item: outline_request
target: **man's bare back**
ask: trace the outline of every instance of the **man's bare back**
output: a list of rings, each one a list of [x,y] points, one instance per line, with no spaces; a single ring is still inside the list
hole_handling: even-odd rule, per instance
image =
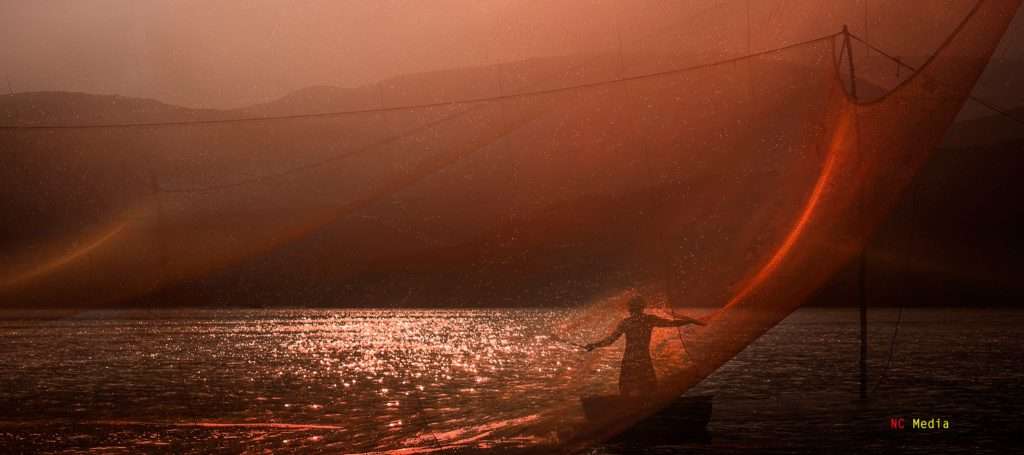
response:
[[[640,297],[634,297],[629,303],[630,315],[619,323],[613,333],[600,341],[584,346],[588,351],[610,345],[624,334],[626,338],[626,345],[620,372],[620,394],[633,396],[647,394],[653,392],[657,385],[657,379],[649,351],[651,335],[655,327],[677,327],[690,324],[704,325],[703,322],[687,317],[671,320],[644,313],[645,301]]]

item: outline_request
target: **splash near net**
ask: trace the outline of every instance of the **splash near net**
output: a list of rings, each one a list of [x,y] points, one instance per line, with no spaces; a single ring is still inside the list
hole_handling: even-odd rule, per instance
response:
[[[748,11],[745,40],[730,36],[685,51],[685,37],[662,35],[652,43],[637,38],[647,31],[620,26],[614,52],[547,61],[530,61],[391,80],[351,93],[344,111],[251,117],[185,112],[179,118],[90,124],[5,126],[0,137],[7,154],[5,213],[34,213],[16,201],[54,201],[49,228],[10,234],[0,284],[4,304],[69,303],[82,306],[139,301],[154,305],[194,298],[265,304],[285,299],[323,306],[343,302],[367,306],[464,306],[480,304],[582,305],[549,329],[555,342],[584,343],[608,331],[625,315],[624,301],[639,291],[666,317],[680,312],[708,317],[707,327],[657,331],[651,347],[661,389],[649,405],[605,422],[585,422],[580,415],[579,394],[615,391],[615,374],[596,368],[596,356],[550,378],[550,386],[565,393],[527,409],[493,411],[502,422],[459,431],[422,408],[404,438],[353,437],[346,448],[361,451],[497,444],[499,440],[572,447],[610,437],[691,388],[796,309],[818,287],[856,254],[961,108],[1018,6],[1018,0],[938,2],[879,2],[876,8],[895,12],[871,23],[874,37],[857,27],[839,33],[842,15],[829,16],[820,35],[796,37],[772,29],[773,11]],[[77,212],[74,197],[27,193],[39,177],[76,180],[103,197]],[[868,42],[907,57],[920,70],[901,72]],[[810,1],[788,13],[812,21],[827,8]],[[898,39],[905,30],[917,31],[911,45]]]

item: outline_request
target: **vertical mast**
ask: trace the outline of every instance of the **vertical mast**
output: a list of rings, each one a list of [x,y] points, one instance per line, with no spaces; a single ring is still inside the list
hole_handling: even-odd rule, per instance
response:
[[[867,399],[867,384],[868,380],[867,365],[867,316],[866,293],[866,243],[860,253],[858,260],[857,285],[858,289],[860,350],[859,355],[859,395],[861,399]],[[855,69],[851,41],[848,29],[844,24],[843,32],[845,48],[849,64],[850,94],[856,102],[858,98]],[[862,186],[859,204],[862,220],[864,211],[863,188]],[[859,124],[857,128],[858,133],[857,144],[859,159],[864,160],[860,149]]]

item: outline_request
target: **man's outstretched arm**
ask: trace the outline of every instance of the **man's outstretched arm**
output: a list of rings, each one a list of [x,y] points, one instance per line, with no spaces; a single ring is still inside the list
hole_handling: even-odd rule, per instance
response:
[[[692,324],[703,326],[707,324],[700,320],[684,316],[680,316],[675,319],[665,319],[658,317],[654,317],[654,325],[658,327],[677,327]]]
[[[622,329],[621,324],[616,327],[615,331],[607,337],[601,340],[594,343],[587,344],[584,348],[588,351],[590,351],[596,348],[605,347],[610,345],[616,341],[623,333]]]

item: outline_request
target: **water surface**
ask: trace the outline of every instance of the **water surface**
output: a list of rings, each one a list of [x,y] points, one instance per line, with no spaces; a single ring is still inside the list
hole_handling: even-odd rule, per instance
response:
[[[590,355],[558,340],[588,341],[599,337],[598,328],[584,333],[557,333],[556,326],[574,316],[571,310],[168,310],[164,311],[103,311],[80,313],[4,312],[0,323],[0,445],[16,452],[105,453],[301,452],[360,453],[407,447],[426,452],[445,447],[503,448],[532,447],[558,442],[558,431],[582,423],[576,400],[583,394],[614,392],[621,345]],[[1007,310],[906,310],[887,375],[867,403],[857,402],[857,328],[855,311],[804,309],[791,316],[690,392],[716,395],[710,440],[665,447],[607,445],[593,448],[595,453],[787,452],[859,445],[924,453],[1000,449],[1022,427],[1017,417],[1024,374],[1017,361],[1024,313]],[[872,312],[872,390],[880,379],[889,353],[895,309]],[[890,417],[944,418],[954,426],[950,431],[890,431]]]

